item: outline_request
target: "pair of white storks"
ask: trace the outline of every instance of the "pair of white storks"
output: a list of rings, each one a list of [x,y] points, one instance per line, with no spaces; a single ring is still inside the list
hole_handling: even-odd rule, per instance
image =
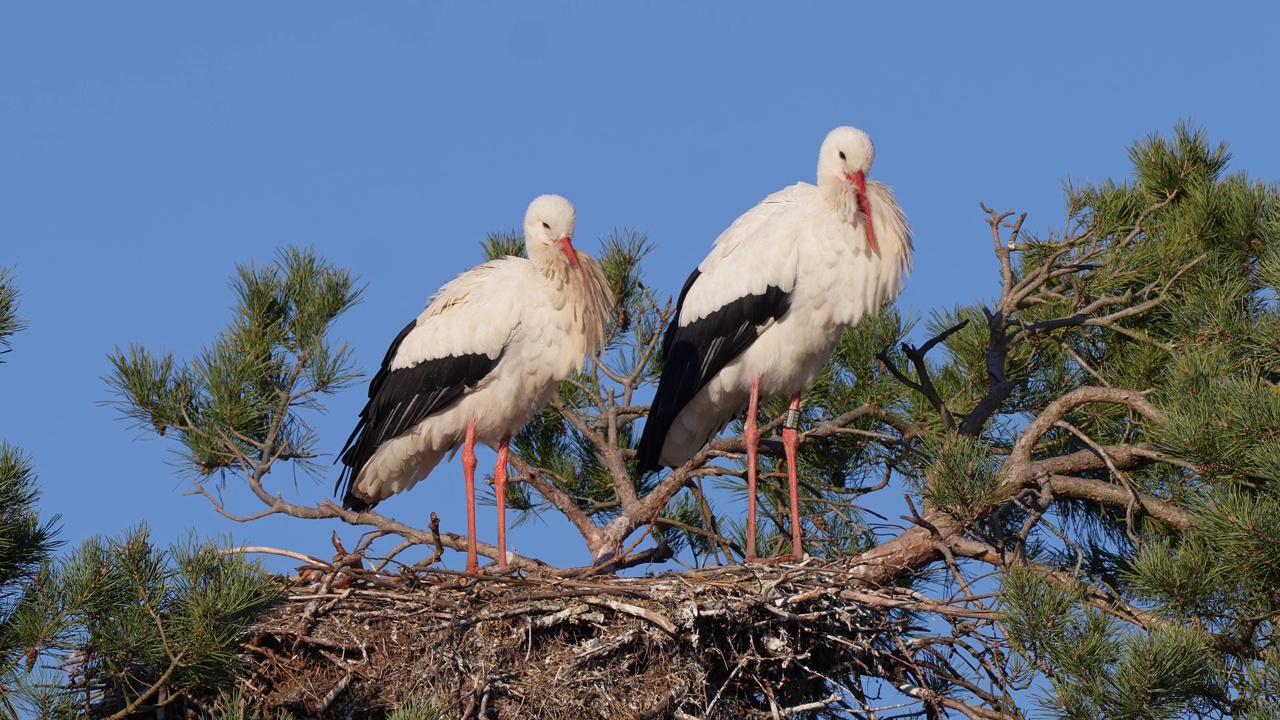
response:
[[[760,397],[791,396],[782,434],[789,475],[793,552],[803,555],[795,463],[800,394],[827,362],[844,328],[896,297],[913,258],[909,226],[889,187],[866,178],[874,158],[874,145],[864,131],[844,126],[830,132],[820,148],[816,186],[802,182],[772,194],[738,219],[716,239],[713,249],[686,281],[661,348],[664,367],[637,450],[637,469],[643,473],[683,465],[745,408],[748,483],[747,558],[756,558],[755,507],[758,435],[756,415]],[[478,570],[474,502],[475,441],[485,442],[499,452],[494,474],[498,521],[498,566],[505,567],[505,488],[509,440],[552,396],[560,382],[602,348],[614,300],[595,260],[573,249],[574,209],[566,199],[546,194],[531,202],[523,225],[529,259],[507,257],[473,268],[439,289],[422,314],[398,335],[370,384],[369,399],[341,455],[345,508],[361,511],[416,484],[448,453],[462,446],[468,509],[468,572]]]

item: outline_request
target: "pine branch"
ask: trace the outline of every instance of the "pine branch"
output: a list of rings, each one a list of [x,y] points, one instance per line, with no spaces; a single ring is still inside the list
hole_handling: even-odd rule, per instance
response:
[[[1084,386],[1071,391],[1050,403],[1025,429],[1010,453],[1009,464],[1014,466],[1030,464],[1032,451],[1046,432],[1072,410],[1089,403],[1109,403],[1125,406],[1151,420],[1159,421],[1163,416],[1146,398],[1146,393],[1117,388]]]
[[[176,672],[182,667],[183,656],[181,654],[173,658],[170,664],[160,676],[144,691],[118,711],[109,716],[104,720],[123,720],[132,715],[156,694],[163,689]]]
[[[876,547],[853,558],[855,579],[871,586],[883,585],[898,581],[943,558],[936,542],[944,542],[958,555],[977,558],[991,557],[991,549],[981,544],[973,545],[965,538],[966,526],[940,510],[927,508],[919,515],[921,522]],[[1066,455],[1034,461],[1029,458],[1017,462],[1011,457],[1002,464],[1001,481],[987,505],[976,510],[974,521],[982,519],[1002,503],[1028,487],[1035,487],[1040,479],[1058,475],[1074,475],[1084,471],[1106,469],[1106,462],[1092,450],[1084,450]],[[1129,469],[1150,463],[1150,446],[1102,446],[1105,453],[1117,468]],[[1020,444],[1029,435],[1023,434]]]
[[[989,327],[989,338],[986,350],[987,391],[957,428],[960,435],[975,437],[1019,385],[1006,377],[1008,357],[1014,345],[1040,334],[1067,327],[1103,327],[1148,342],[1154,342],[1143,333],[1119,326],[1119,320],[1147,313],[1165,301],[1170,287],[1185,273],[1201,261],[1203,256],[1184,266],[1167,281],[1161,294],[1136,305],[1128,306],[1104,316],[1093,316],[1095,312],[1112,305],[1125,305],[1132,297],[1131,290],[1119,296],[1104,296],[1086,303],[1083,309],[1069,316],[1038,321],[1025,326],[1015,320],[1018,311],[1036,302],[1033,297],[1037,293],[1044,293],[1047,283],[1061,277],[1072,276],[1095,267],[1091,262],[1103,256],[1104,247],[1097,235],[1099,228],[1092,221],[1080,231],[1068,237],[1034,269],[1015,282],[1010,257],[1025,218],[1020,218],[1014,223],[1005,222],[1013,213],[1001,214],[981,205],[988,214],[1003,280],[1002,293],[994,309],[982,308]],[[1129,235],[1120,245],[1125,246],[1144,231],[1143,223],[1170,204],[1175,192],[1149,205],[1139,214]],[[1069,253],[1082,246],[1088,247],[1071,265],[1057,265]],[[1001,229],[1012,230],[1008,243],[1001,241]]]
[[[613,436],[612,440],[602,435],[588,424],[577,409],[568,407],[564,399],[558,395],[552,398],[551,404],[563,419],[588,438],[594,446],[598,457],[602,460],[614,480],[613,486],[624,507],[637,501],[635,488],[629,483],[617,479],[629,477],[629,472],[616,441],[616,426],[613,421],[608,423],[609,433]],[[604,415],[607,419],[611,412],[605,411]]]
[[[14,268],[7,266],[0,266],[0,356],[11,350],[9,337],[25,328],[27,324],[18,314],[20,293],[13,282]]]
[[[1047,480],[1049,489],[1054,497],[1087,500],[1120,507],[1128,507],[1132,501],[1133,495],[1130,490],[1113,483],[1067,475],[1053,474]],[[1148,494],[1137,492],[1137,497],[1143,511],[1170,527],[1184,531],[1190,527],[1193,519],[1192,513]]]

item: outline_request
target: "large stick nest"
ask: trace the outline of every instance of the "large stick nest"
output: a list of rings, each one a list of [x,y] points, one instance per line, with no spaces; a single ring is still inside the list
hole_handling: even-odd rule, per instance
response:
[[[381,717],[413,696],[435,703],[446,718],[770,718],[823,708],[837,701],[832,688],[856,688],[864,673],[883,677],[905,659],[895,638],[905,631],[903,614],[894,609],[911,603],[903,590],[866,591],[851,583],[844,565],[807,563],[722,568],[644,578],[464,577],[433,572],[414,576],[357,575],[343,588],[327,582],[300,589],[257,624],[247,645],[252,669],[247,688],[265,707],[311,717]]]

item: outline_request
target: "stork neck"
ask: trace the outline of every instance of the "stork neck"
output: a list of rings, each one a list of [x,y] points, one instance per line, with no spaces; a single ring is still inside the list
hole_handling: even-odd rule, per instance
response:
[[[851,225],[856,224],[858,213],[857,197],[854,188],[848,183],[840,181],[833,181],[820,185],[820,190],[824,198],[830,207],[843,222]]]
[[[557,251],[553,253],[549,252],[542,253],[535,259],[531,258],[535,268],[547,279],[558,285],[562,284],[568,281],[572,269],[564,259],[562,253]]]

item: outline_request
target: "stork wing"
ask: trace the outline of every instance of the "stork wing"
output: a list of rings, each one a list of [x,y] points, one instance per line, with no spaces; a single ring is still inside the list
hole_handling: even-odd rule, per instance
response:
[[[658,470],[665,438],[678,414],[712,378],[756,341],[762,330],[788,312],[796,279],[797,253],[791,213],[795,211],[783,196],[793,187],[775,194],[736,221],[717,240],[715,249],[689,277],[681,292],[674,317],[665,332],[661,351],[664,367],[637,451],[638,468],[641,473]]]
[[[339,456],[344,467],[337,485],[349,485],[382,443],[400,436],[435,413],[444,410],[482,382],[499,365],[505,344],[519,323],[522,304],[519,300],[524,259],[506,258],[474,268],[441,288],[421,315],[405,327],[394,340],[369,386],[369,399]]]
[[[674,319],[681,325],[687,325],[716,311],[742,297],[764,294],[771,285],[790,293],[794,287],[798,257],[797,246],[798,234],[806,219],[809,203],[818,201],[816,187],[801,183],[774,193],[738,218],[718,236],[710,253],[696,268],[704,277],[695,284],[691,277],[680,294],[680,307]]]

